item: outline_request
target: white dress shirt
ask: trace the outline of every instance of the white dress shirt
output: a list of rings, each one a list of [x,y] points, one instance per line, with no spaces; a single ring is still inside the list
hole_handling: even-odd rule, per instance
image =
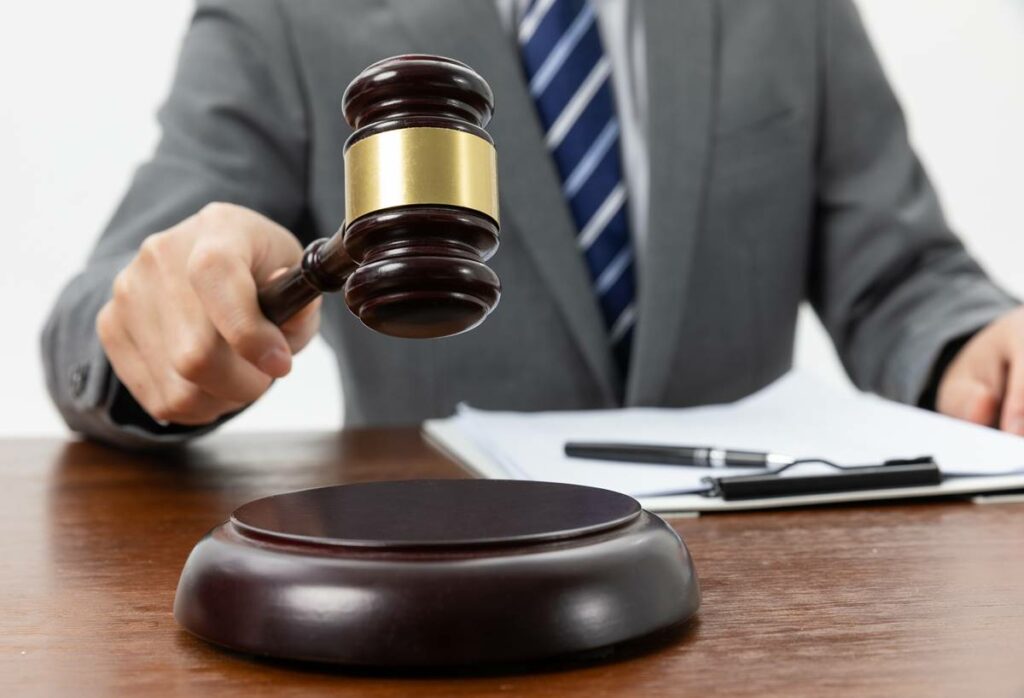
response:
[[[628,208],[631,233],[635,249],[634,257],[639,268],[647,235],[649,192],[649,164],[647,124],[648,97],[646,79],[645,32],[641,3],[630,0],[588,0],[594,7],[604,48],[611,65],[612,85],[620,128],[620,137],[623,172],[628,195]],[[520,20],[531,0],[495,0],[503,25],[515,38]],[[550,4],[551,0],[536,0],[541,4]]]

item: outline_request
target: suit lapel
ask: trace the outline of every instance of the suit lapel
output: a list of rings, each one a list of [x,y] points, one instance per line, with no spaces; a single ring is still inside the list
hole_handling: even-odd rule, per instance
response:
[[[469,64],[487,80],[495,93],[496,113],[488,129],[495,142],[498,155],[503,228],[515,227],[560,309],[607,403],[616,401],[615,374],[607,336],[583,257],[574,241],[576,233],[554,164],[544,145],[543,134],[521,72],[518,49],[501,24],[493,0],[392,0],[392,5],[419,51],[449,56]]]
[[[657,404],[663,399],[665,386],[679,347],[681,327],[695,240],[700,231],[705,189],[707,184],[717,63],[717,20],[712,0],[651,0],[644,5],[646,34],[647,80],[649,98],[647,131],[650,160],[649,225],[646,249],[639,277],[638,322],[634,336],[632,366],[626,392],[627,404]]]

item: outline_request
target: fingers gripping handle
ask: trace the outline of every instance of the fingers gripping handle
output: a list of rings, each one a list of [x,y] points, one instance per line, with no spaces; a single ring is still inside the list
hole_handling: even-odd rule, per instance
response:
[[[281,325],[293,316],[310,302],[319,296],[321,292],[307,281],[300,265],[295,265],[286,272],[273,280],[259,290],[258,295],[259,306],[266,317],[276,325]]]
[[[282,324],[323,293],[330,293],[341,289],[348,277],[357,265],[345,251],[341,243],[342,233],[340,230],[333,238],[316,240],[307,247],[299,263],[262,287],[258,292],[258,301],[263,314],[276,325]]]

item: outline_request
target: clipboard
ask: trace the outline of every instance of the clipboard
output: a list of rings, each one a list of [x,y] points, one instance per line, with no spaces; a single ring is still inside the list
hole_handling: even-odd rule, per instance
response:
[[[639,495],[635,497],[646,510],[663,514],[706,513],[763,510],[847,503],[929,498],[971,498],[976,495],[1024,492],[1024,473],[975,477],[944,476],[940,482],[924,482],[876,483],[869,489],[856,489],[728,499],[696,493],[684,493],[650,496]],[[482,449],[450,420],[440,419],[425,421],[421,429],[424,439],[433,447],[479,477],[503,479],[516,479],[517,475],[492,457]]]
[[[544,480],[601,487],[631,495],[653,511],[723,511],[908,498],[966,496],[1024,490],[1024,439],[826,382],[796,370],[753,394],[731,403],[679,408],[630,407],[610,410],[527,412],[488,411],[461,405],[452,417],[425,422],[422,430],[428,440],[473,472],[488,478]],[[720,448],[778,454],[827,456],[834,464],[883,464],[894,456],[933,455],[940,477],[927,468],[891,469],[872,473],[863,471],[834,480],[834,473],[799,481],[791,476],[818,475],[807,471],[783,473],[783,484],[746,479],[726,483],[727,491],[708,497],[705,476],[765,476],[764,468],[669,468],[662,465],[629,464],[566,457],[565,446],[569,441],[631,443],[654,445],[707,444]]]

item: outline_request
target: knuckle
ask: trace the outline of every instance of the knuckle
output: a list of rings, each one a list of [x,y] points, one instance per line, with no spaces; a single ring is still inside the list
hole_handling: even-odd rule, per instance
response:
[[[138,258],[143,261],[150,262],[158,261],[165,253],[167,237],[165,233],[155,233],[146,237],[141,244],[138,253]]]
[[[218,226],[223,225],[237,218],[241,207],[235,204],[219,201],[215,201],[206,204],[197,214],[197,218],[203,225]]]
[[[182,382],[171,386],[166,390],[163,408],[168,415],[163,419],[175,419],[188,418],[196,415],[202,408],[202,395],[196,387],[186,383]]]
[[[168,422],[173,420],[175,416],[165,403],[161,402],[155,402],[147,405],[144,401],[140,401],[147,412],[154,420],[162,422]]]
[[[118,273],[113,280],[112,289],[112,294],[113,300],[117,303],[125,303],[130,299],[132,283],[130,270],[127,268]]]
[[[113,340],[116,320],[111,303],[107,303],[101,309],[96,318],[95,325],[96,332],[101,342],[105,347],[109,347]]]
[[[208,337],[196,336],[186,338],[179,342],[179,346],[172,352],[171,362],[174,369],[179,375],[190,381],[195,381],[200,379],[209,372],[212,367],[215,349],[214,344]]]
[[[187,273],[190,280],[193,284],[200,284],[209,278],[219,276],[225,268],[225,255],[223,250],[217,246],[209,244],[196,246],[190,255],[187,264]]]
[[[259,330],[259,325],[247,314],[240,312],[234,312],[226,321],[223,328],[226,339],[231,346],[236,349],[254,342],[258,340]]]

